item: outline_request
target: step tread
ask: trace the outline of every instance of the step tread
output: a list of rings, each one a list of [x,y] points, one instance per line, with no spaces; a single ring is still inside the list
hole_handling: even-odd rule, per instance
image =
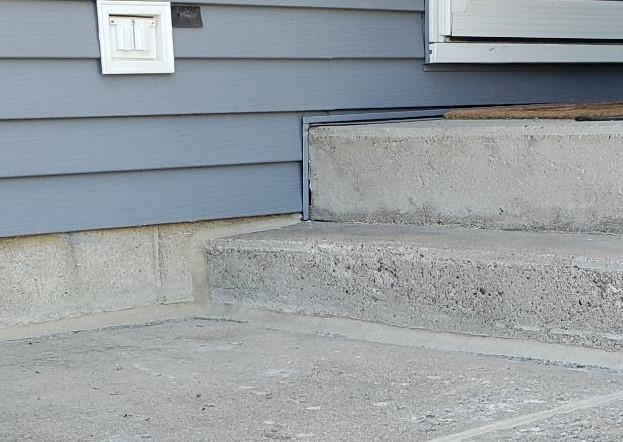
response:
[[[313,127],[310,132],[311,140],[316,140],[329,137],[348,139],[375,138],[385,142],[412,137],[432,138],[440,136],[465,138],[491,135],[500,136],[522,137],[529,136],[551,137],[572,136],[603,136],[615,138],[623,135],[623,121],[584,121],[580,122],[573,120],[537,120],[533,119],[513,120],[502,119],[484,120],[453,120],[433,119],[433,120],[368,124],[344,125],[330,125]]]
[[[533,257],[591,257],[623,262],[623,235],[545,232],[528,232],[489,230],[444,226],[427,226],[379,224],[306,222],[284,228],[210,241],[211,246],[249,248],[277,247],[281,244],[294,244],[299,243],[304,247],[310,243],[324,243],[343,244],[364,242],[368,244],[376,243],[395,246],[422,249],[434,249],[465,252],[492,252],[501,257],[505,255],[511,256],[526,255]]]

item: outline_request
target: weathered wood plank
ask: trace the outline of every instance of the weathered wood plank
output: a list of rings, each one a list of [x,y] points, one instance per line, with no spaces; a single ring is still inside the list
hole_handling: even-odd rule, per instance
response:
[[[8,179],[0,179],[0,237],[67,231],[169,223],[283,213],[301,212],[301,163],[282,163],[278,164],[169,170],[163,171],[137,172]]]
[[[502,106],[478,108],[459,109],[451,110],[444,115],[448,119],[483,120],[502,119],[569,119],[596,120],[623,119],[623,103],[597,103],[595,104],[549,104],[514,106]]]

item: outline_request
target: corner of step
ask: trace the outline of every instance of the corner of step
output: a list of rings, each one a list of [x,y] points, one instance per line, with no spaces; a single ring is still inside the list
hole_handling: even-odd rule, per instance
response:
[[[257,229],[237,233],[227,236],[214,237],[206,239],[205,244],[206,248],[214,250],[243,249],[259,249],[271,244],[290,242],[295,238],[283,237],[279,237],[278,233],[288,229],[296,228],[302,225],[311,224],[308,222],[300,222],[285,225],[275,226],[271,226],[267,228]]]

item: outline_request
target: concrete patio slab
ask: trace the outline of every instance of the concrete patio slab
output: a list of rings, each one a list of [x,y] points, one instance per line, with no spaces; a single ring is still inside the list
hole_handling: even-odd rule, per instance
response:
[[[521,435],[559,434],[562,423],[584,417],[592,422],[577,433],[588,440],[615,441],[621,426],[614,410],[623,400],[623,376],[610,370],[440,351],[349,340],[339,336],[306,335],[266,329],[235,322],[200,320],[186,320],[134,327],[109,329],[0,343],[0,379],[0,440],[127,441],[268,441],[272,440],[349,441],[387,440],[400,441],[463,440],[479,428],[494,428],[479,437],[481,441]],[[508,428],[508,422],[517,419],[529,423],[527,434],[522,426]]]

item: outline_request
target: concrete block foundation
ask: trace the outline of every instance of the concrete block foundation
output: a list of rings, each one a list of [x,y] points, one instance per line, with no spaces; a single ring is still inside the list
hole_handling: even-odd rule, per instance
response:
[[[298,222],[299,215],[282,216],[180,224],[24,237],[0,239],[0,329],[71,318],[94,313],[117,311],[139,307],[185,303],[206,302],[207,278],[205,267],[205,241],[210,238],[269,229]]]

